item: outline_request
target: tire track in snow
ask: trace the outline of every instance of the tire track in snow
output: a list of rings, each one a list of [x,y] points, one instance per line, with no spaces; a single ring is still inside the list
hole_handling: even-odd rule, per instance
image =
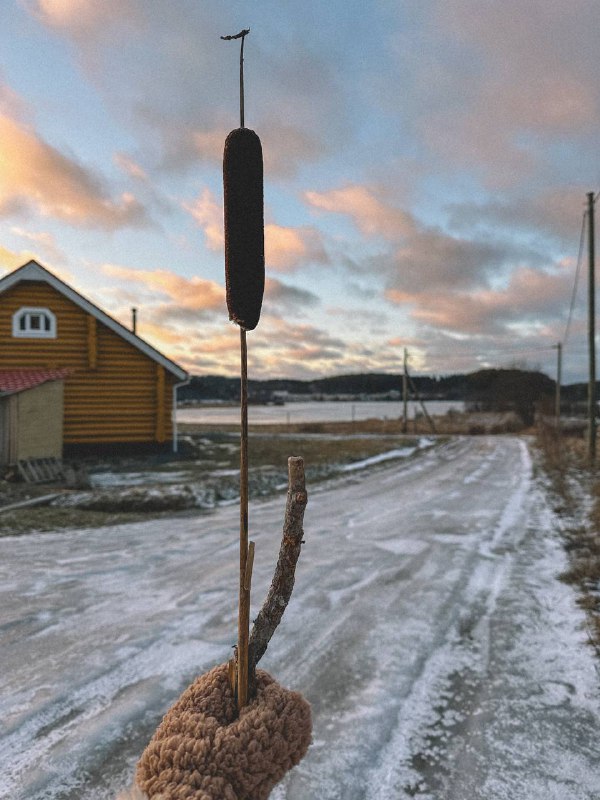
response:
[[[326,666],[324,670],[316,660],[309,630],[305,639],[311,643],[307,661],[298,665],[306,677],[302,687],[310,698],[312,690],[323,697],[322,687],[333,681],[345,692],[341,697],[331,696],[329,709],[319,707],[316,713],[331,714],[332,718],[327,724],[331,735],[317,741],[312,753],[313,763],[301,765],[276,797],[299,798],[317,796],[348,799],[369,797],[369,786],[385,785],[385,765],[368,774],[357,775],[355,763],[372,764],[389,748],[391,762],[396,763],[399,758],[396,721],[406,711],[418,729],[431,713],[429,705],[423,703],[423,686],[459,666],[451,645],[472,589],[472,572],[481,557],[471,538],[458,536],[459,546],[448,548],[446,530],[433,541],[446,559],[440,562],[440,552],[431,554],[431,531],[421,531],[415,523],[418,543],[428,542],[415,558],[402,557],[401,566],[380,566],[380,580],[370,581],[371,597],[357,597],[354,606],[341,611],[334,636],[328,627],[324,639],[329,650],[318,654]],[[407,506],[415,513],[428,502],[444,502],[446,482],[455,484],[457,472],[477,473],[478,479],[484,480],[506,456],[506,447],[488,442],[475,447],[463,441],[459,458],[455,447],[452,461],[437,463],[424,479],[429,483],[418,495],[411,494]],[[359,680],[345,677],[344,668],[347,660],[338,653],[371,653],[359,665]],[[509,477],[512,488],[507,504],[516,512],[525,495],[517,474]],[[354,632],[362,601],[374,606],[378,610],[365,621],[362,639]],[[379,506],[374,496],[370,517],[375,523],[390,516],[389,507]],[[419,576],[430,558],[439,561],[437,569],[420,587]],[[500,505],[496,530],[506,526],[501,517],[507,508]],[[426,608],[430,614],[423,619],[414,608]],[[526,449],[520,451],[520,461],[527,469]],[[376,797],[397,797],[383,788]],[[485,452],[484,469],[480,468],[480,447]],[[389,620],[399,620],[399,632]],[[494,535],[489,529],[487,535],[490,542]],[[481,575],[473,579],[480,586]],[[332,746],[334,750],[333,765],[330,750]],[[398,577],[403,571],[405,582]],[[364,570],[369,566],[365,557]],[[387,475],[386,483],[394,479]]]

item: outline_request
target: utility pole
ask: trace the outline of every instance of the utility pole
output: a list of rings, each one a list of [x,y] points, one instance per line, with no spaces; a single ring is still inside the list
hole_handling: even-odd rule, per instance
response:
[[[408,391],[407,354],[407,349],[404,347],[404,358],[403,381],[402,385],[403,387],[403,422],[402,431],[406,434],[408,430],[408,415],[407,411],[408,397]]]
[[[587,195],[588,201],[588,239],[589,257],[588,322],[589,370],[588,399],[588,457],[590,466],[595,468],[596,460],[596,375],[595,352],[595,256],[594,233],[594,193],[590,191]]]
[[[557,352],[557,370],[556,385],[555,408],[555,413],[557,428],[560,426],[561,402],[562,369],[562,343],[558,342],[556,346]]]
[[[407,378],[410,383],[411,388],[416,399],[419,403],[421,407],[423,413],[430,426],[432,433],[436,434],[436,429],[435,424],[433,420],[429,414],[427,410],[424,402],[420,395],[416,386],[410,375],[407,373]]]

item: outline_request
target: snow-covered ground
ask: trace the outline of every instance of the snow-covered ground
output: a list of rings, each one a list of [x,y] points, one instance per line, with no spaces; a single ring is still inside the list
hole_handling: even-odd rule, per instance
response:
[[[310,486],[303,547],[293,599],[262,663],[282,682],[303,692],[313,705],[315,740],[306,758],[273,793],[272,800],[404,800],[589,800],[600,797],[598,672],[571,589],[554,579],[565,565],[555,517],[535,479],[525,442],[511,437],[459,439],[371,472],[349,473],[320,489]],[[29,535],[0,541],[0,797],[15,800],[105,800],[130,782],[136,760],[164,711],[195,675],[228,658],[235,635],[238,509],[233,506],[196,516],[69,533]],[[251,505],[251,538],[257,542],[253,586],[256,611],[267,588],[278,549],[284,497]]]

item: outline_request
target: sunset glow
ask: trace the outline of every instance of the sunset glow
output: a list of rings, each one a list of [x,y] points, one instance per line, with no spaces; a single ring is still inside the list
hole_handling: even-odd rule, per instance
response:
[[[219,38],[249,26],[245,49],[246,124],[260,134],[264,155],[266,290],[261,323],[248,337],[252,377],[309,377],[361,371],[400,372],[404,346],[409,349],[413,368],[433,375],[523,362],[555,375],[555,344],[563,338],[571,299],[586,192],[600,190],[600,71],[595,41],[600,22],[598,0],[492,0],[424,0],[418,3],[262,3],[120,0],[8,0],[0,29],[0,275],[34,258],[128,326],[133,305],[138,309],[138,333],[194,374],[235,374],[238,368],[238,337],[225,308],[221,160],[225,134],[238,125],[239,45]],[[586,379],[585,282],[581,279],[563,368],[566,381]]]

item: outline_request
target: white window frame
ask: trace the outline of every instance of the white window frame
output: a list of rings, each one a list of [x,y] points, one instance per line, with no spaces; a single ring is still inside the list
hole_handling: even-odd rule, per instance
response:
[[[36,338],[53,339],[57,337],[57,327],[55,314],[47,308],[41,307],[22,307],[13,314],[12,321],[12,335],[16,338]],[[31,323],[32,316],[45,316],[49,321],[50,325],[49,330],[42,328],[32,328]],[[26,320],[24,329],[20,326],[23,318]]]

